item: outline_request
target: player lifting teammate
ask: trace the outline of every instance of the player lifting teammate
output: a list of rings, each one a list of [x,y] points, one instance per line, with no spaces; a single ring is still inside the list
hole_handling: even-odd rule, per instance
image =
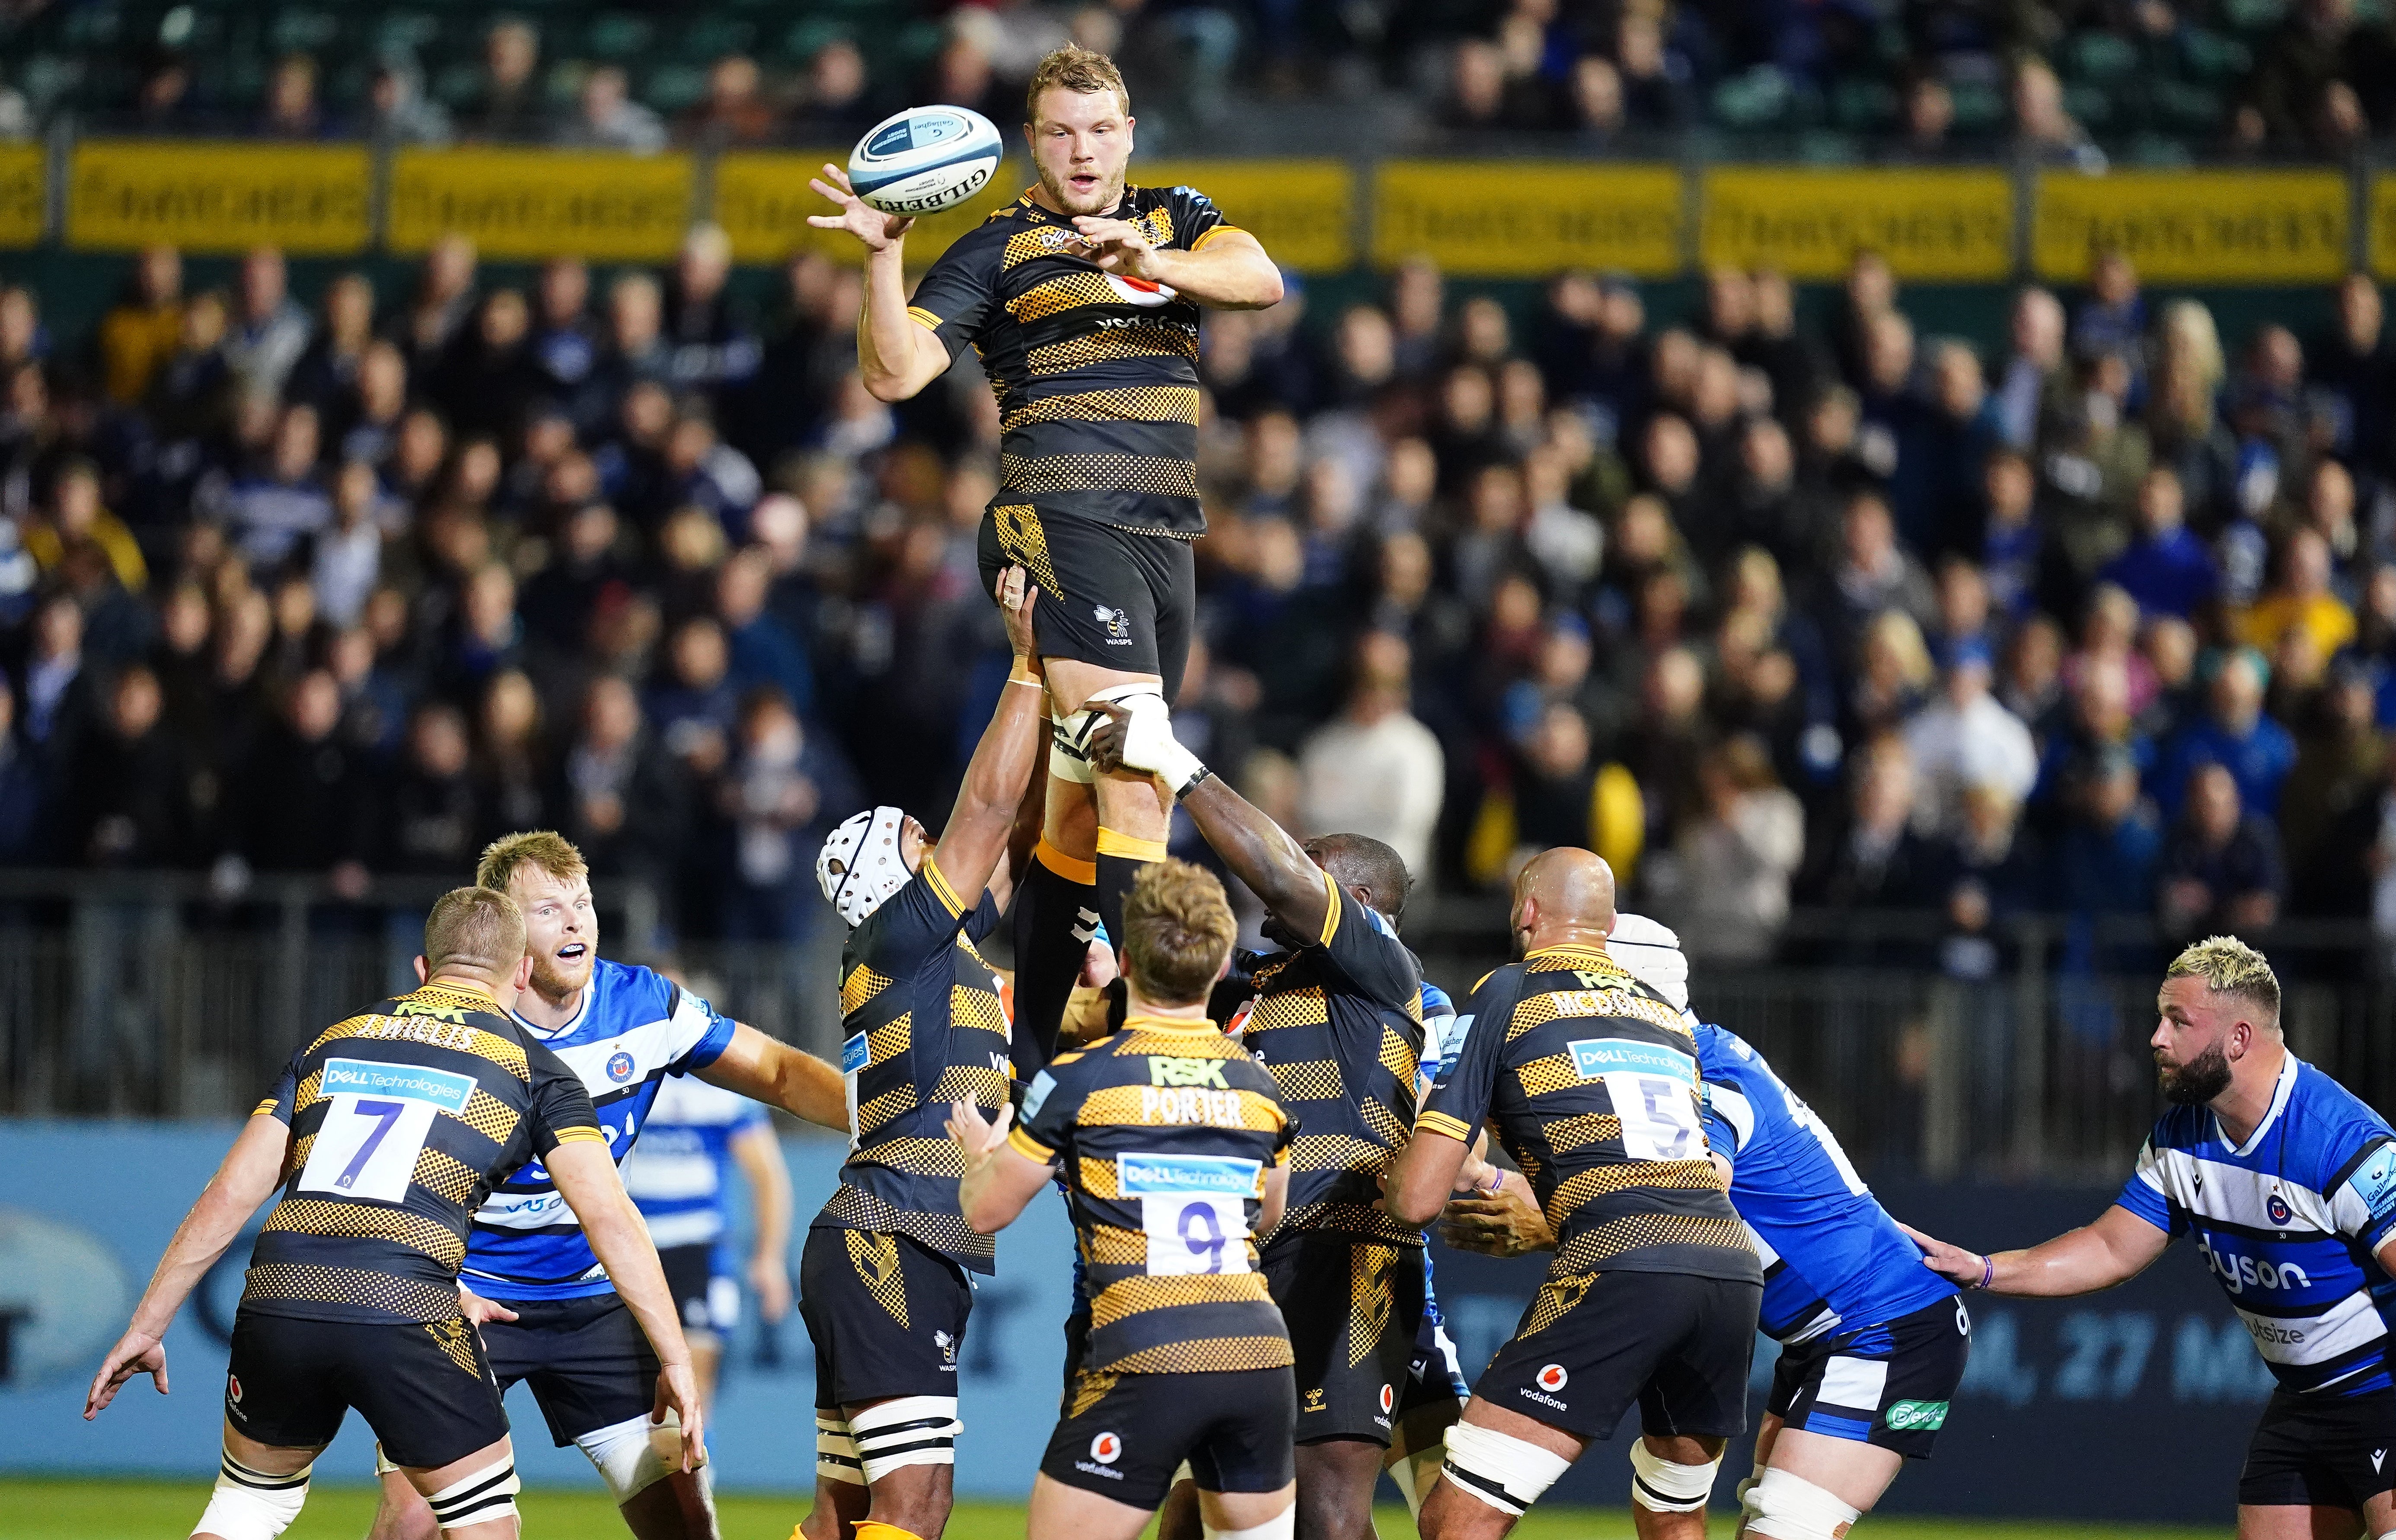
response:
[[[517,1533],[517,1480],[499,1390],[474,1327],[461,1315],[457,1278],[474,1206],[514,1169],[541,1160],[654,1349],[653,1418],[678,1417],[674,1468],[694,1471],[703,1463],[702,1418],[685,1344],[654,1249],[619,1182],[581,1081],[506,1012],[530,973],[522,918],[506,896],[471,887],[447,894],[432,909],[417,967],[423,987],[332,1026],[295,1055],[171,1241],[125,1334],[95,1375],[84,1415],[94,1417],[130,1376],[146,1372],[167,1391],[164,1334],[180,1306],[274,1187],[286,1189],[258,1238],[233,1330],[220,1476],[195,1534],[228,1540],[273,1540],[301,1511],[314,1460],[353,1407],[363,1415],[450,1540],[503,1540]]]
[[[1372,1534],[1371,1502],[1423,1323],[1425,1280],[1422,1228],[1395,1220],[1380,1204],[1379,1180],[1413,1125],[1424,1039],[1419,963],[1395,934],[1411,880],[1396,852],[1376,839],[1338,833],[1298,843],[1173,740],[1164,706],[1151,698],[1135,707],[1100,704],[1109,720],[1090,737],[1091,763],[1105,774],[1125,767],[1153,776],[1178,797],[1211,846],[1267,906],[1264,935],[1284,951],[1238,961],[1254,998],[1238,1020],[1245,1046],[1267,1066],[1302,1132],[1293,1156],[1289,1214],[1267,1240],[1261,1266],[1290,1331],[1298,1392],[1298,1533],[1307,1540],[1363,1540]]]
[[[1224,1540],[1288,1540],[1293,1533],[1292,1438],[1297,1408],[1290,1342],[1260,1272],[1252,1235],[1271,1228],[1287,1199],[1290,1130],[1271,1078],[1206,1016],[1211,988],[1228,970],[1237,927],[1218,879],[1191,864],[1169,860],[1140,871],[1125,902],[1122,945],[1127,1011],[1121,1029],[1091,1048],[1061,1055],[1032,1082],[1015,1132],[961,1102],[948,1126],[964,1151],[963,1212],[977,1231],[992,1232],[1012,1221],[1060,1167],[1092,1295],[1092,1327],[1032,1494],[1030,1540],[1134,1540],[1186,1459],[1194,1473],[1205,1534]]]
[[[2158,1121],[2118,1201],[2088,1225],[2030,1249],[1980,1255],[1917,1233],[1928,1267],[1967,1287],[2017,1296],[2073,1296],[2110,1287],[2140,1273],[2178,1236],[2190,1231],[2278,1383],[2253,1437],[2239,1483],[2240,1540],[2295,1540],[2396,1533],[2396,1386],[2391,1386],[2389,1278],[2396,1272],[2396,1135],[2373,1109],[2287,1049],[2280,1020],[2281,987],[2264,957],[2234,937],[2216,936],[2187,948],[2170,965],[2158,995],[2160,1020],[2150,1041],[2167,1109]]]
[[[476,870],[477,886],[507,894],[523,913],[533,972],[511,1010],[525,1034],[553,1051],[586,1086],[615,1161],[630,1154],[669,1076],[690,1075],[832,1129],[846,1126],[845,1084],[833,1067],[731,1018],[653,970],[598,958],[599,928],[584,858],[572,843],[550,830],[507,835],[486,849]],[[666,1455],[672,1431],[649,1426],[645,1387],[656,1370],[644,1341],[570,1213],[561,1212],[550,1173],[536,1161],[500,1183],[475,1215],[463,1268],[469,1317],[477,1321],[501,1389],[526,1382],[557,1445],[577,1444],[592,1462],[632,1533],[642,1540],[708,1540],[715,1525],[703,1478],[676,1472]],[[427,1540],[433,1518],[382,1458],[383,1494],[371,1540]]]
[[[1440,1076],[1389,1181],[1388,1207],[1400,1220],[1429,1222],[1464,1176],[1487,1190],[1499,1174],[1469,1155],[1484,1119],[1526,1174],[1560,1236],[1556,1257],[1515,1334],[1483,1372],[1460,1422],[1449,1429],[1442,1478],[1421,1504],[1424,1540],[1495,1540],[1596,1440],[1609,1437],[1631,1401],[1640,1402],[1644,1437],[1632,1446],[1634,1523],[1643,1539],[1704,1533],[1704,1507],[1726,1438],[1741,1431],[1763,1274],[1709,1153],[1700,1121],[1695,1040],[1682,1015],[1605,954],[1615,914],[1613,873],[1588,850],[1557,848],[1534,858],[1517,880],[1511,923],[1525,958],[1484,978],[1464,1008],[1472,1024]]]
[[[878,807],[846,820],[829,837],[818,860],[819,883],[851,933],[842,953],[841,993],[851,1149],[835,1193],[814,1221],[802,1252],[800,1309],[815,1349],[817,1379],[818,1477],[815,1505],[801,1528],[808,1539],[933,1540],[948,1520],[955,1454],[958,1357],[973,1297],[968,1273],[994,1271],[994,1244],[968,1227],[958,1206],[959,1153],[945,1131],[952,1103],[969,1102],[994,1115],[1008,1103],[1009,1031],[997,977],[973,946],[992,930],[1029,858],[1042,812],[1036,773],[1045,734],[1045,694],[1031,646],[1036,592],[1018,567],[1002,574],[997,589],[1016,661],[992,718],[973,755],[937,848],[921,824],[895,807]]]
[[[1056,736],[1044,839],[1013,918],[1020,1072],[1045,1061],[1098,919],[1118,936],[1122,896],[1138,864],[1163,858],[1170,808],[1144,775],[1095,776],[1085,757],[1093,701],[1177,696],[1194,617],[1193,542],[1205,533],[1196,474],[1200,307],[1261,309],[1281,299],[1282,277],[1260,246],[1194,189],[1127,186],[1135,124],[1123,77],[1106,56],[1069,46],[1044,59],[1028,87],[1026,133],[1038,184],[958,241],[926,272],[910,304],[901,270],[907,219],[884,215],[856,199],[838,167],[812,185],[842,208],[809,223],[849,232],[867,248],[867,290],[858,338],[865,386],[885,402],[910,398],[940,377],[969,344],[978,351],[998,397],[1002,420],[1001,485],[980,527],[980,564],[986,586],[1008,564],[1022,564],[1042,591],[1037,651],[1045,659]]]

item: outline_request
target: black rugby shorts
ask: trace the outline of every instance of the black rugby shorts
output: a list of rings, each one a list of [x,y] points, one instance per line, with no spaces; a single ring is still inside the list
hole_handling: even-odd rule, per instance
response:
[[[1193,541],[1060,514],[1045,518],[1029,504],[1007,504],[1003,500],[982,518],[978,559],[985,591],[994,594],[998,576],[1007,565],[1022,564],[1040,591],[1033,614],[1035,644],[1043,657],[1069,658],[1125,672],[1158,674],[1168,704],[1178,696],[1194,624],[1196,602]]]
[[[1298,1401],[1297,1440],[1302,1444],[1338,1438],[1390,1444],[1399,1400],[1407,1386],[1424,1315],[1425,1276],[1420,1250],[1329,1232],[1308,1231],[1276,1241],[1260,1254],[1260,1267],[1274,1302],[1281,1308],[1291,1340]]]
[[[2369,1498],[2396,1489],[2396,1391],[2380,1391],[2348,1397],[2321,1394],[2300,1395],[2280,1390],[2272,1394],[2251,1441],[2239,1485],[2240,1505],[2328,1507],[2361,1512]]]
[[[1473,1387],[1476,1398],[1589,1439],[1609,1439],[1633,1400],[1641,1406],[1643,1431],[1661,1436],[1732,1437],[1746,1428],[1747,1388],[1762,1290],[1760,1283],[1670,1273],[1615,1271],[1550,1278],[1535,1296],[1513,1338],[1500,1348]]]
[[[480,1328],[492,1368],[502,1391],[522,1381],[530,1388],[556,1445],[566,1446],[586,1434],[646,1415],[653,1410],[659,1364],[644,1332],[621,1297],[613,1293],[568,1300],[502,1300],[519,1318],[513,1322],[491,1321]]]
[[[265,1314],[245,1306],[235,1315],[225,1395],[225,1415],[238,1432],[277,1448],[315,1448],[330,1442],[351,1407],[360,1412],[393,1463],[410,1468],[438,1468],[495,1443],[510,1431],[499,1388],[476,1331],[462,1319],[433,1323],[365,1324]]]
[[[814,1348],[818,1409],[827,1411],[899,1396],[956,1396],[958,1358],[973,1302],[972,1286],[964,1269],[904,1234],[819,1226],[809,1230],[801,1259],[799,1308]]]
[[[1239,1371],[1114,1374],[1085,1373],[1077,1376],[1039,1469],[1054,1480],[1150,1510],[1163,1504],[1181,1462],[1188,1459],[1198,1488],[1214,1493],[1271,1493],[1294,1481],[1295,1387],[1288,1368]]]

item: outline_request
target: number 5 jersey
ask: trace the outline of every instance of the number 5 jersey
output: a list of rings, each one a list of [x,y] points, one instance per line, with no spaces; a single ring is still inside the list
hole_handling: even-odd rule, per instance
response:
[[[1026,1159],[1060,1166],[1092,1296],[1090,1336],[1080,1368],[1104,1374],[1225,1372],[1281,1367],[1293,1361],[1286,1330],[1258,1266],[1254,1235],[1268,1168],[1285,1163],[1292,1134],[1269,1073],[1207,1019],[1142,1016],[1088,1050],[1059,1055],[1029,1086],[1010,1146]]]
[[[1458,1020],[1461,1047],[1451,1052],[1416,1127],[1470,1143],[1485,1119],[1496,1119],[1500,1142],[1529,1181],[1558,1237],[1552,1276],[1637,1270],[1761,1283],[1762,1270],[1710,1156],[1701,1120],[1696,1042],[1683,1016],[1602,952],[1559,948],[1537,951],[1483,978]]]

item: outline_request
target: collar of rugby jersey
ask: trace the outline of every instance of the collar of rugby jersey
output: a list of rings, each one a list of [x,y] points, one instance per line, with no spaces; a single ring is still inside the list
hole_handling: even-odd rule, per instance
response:
[[[1120,1029],[1125,1032],[1141,1030],[1185,1034],[1216,1033],[1220,1030],[1211,1019],[1203,1016],[1187,1017],[1152,1015],[1126,1016]]]
[[[495,995],[490,991],[479,986],[468,983],[452,982],[436,976],[426,980],[418,992],[432,989],[438,989],[485,1002],[495,1011],[499,1009]]]
[[[1603,949],[1567,945],[1560,945],[1536,949],[1525,953],[1524,962],[1554,957],[1572,958],[1596,961],[1614,970],[1628,973],[1622,964]]]
[[[2243,1145],[2230,1148],[2232,1156],[2242,1158],[2251,1154],[2280,1118],[2289,1099],[2299,1070],[2299,1061],[2294,1054],[2283,1049],[2283,1063],[2276,1082],[2274,1093],[2270,1108]],[[2208,1115],[2212,1118],[2216,1139],[2226,1147],[2230,1144],[2217,1115],[2208,1109]]]

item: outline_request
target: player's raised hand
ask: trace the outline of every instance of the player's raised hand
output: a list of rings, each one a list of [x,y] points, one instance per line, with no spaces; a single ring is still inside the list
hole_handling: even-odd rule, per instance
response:
[[[708,1458],[703,1440],[704,1412],[692,1371],[687,1361],[662,1365],[658,1376],[656,1399],[651,1414],[652,1425],[662,1425],[671,1413],[678,1421],[681,1448],[676,1469],[691,1473],[704,1467]]]
[[[1922,1249],[1923,1264],[1950,1281],[1973,1287],[1982,1286],[1990,1272],[1987,1257],[1929,1236],[1899,1221],[1898,1228]]]
[[[808,216],[807,222],[814,228],[848,231],[870,251],[882,251],[895,245],[914,221],[912,218],[885,214],[868,206],[853,192],[847,172],[827,162],[823,169],[831,183],[820,178],[810,179],[810,187],[840,207],[839,214]]]
[[[1154,244],[1139,226],[1125,220],[1102,217],[1078,216],[1073,219],[1087,258],[1103,271],[1151,281],[1159,281]]]
[[[946,1122],[947,1132],[963,1147],[969,1165],[990,1157],[1004,1143],[1013,1114],[1012,1106],[1001,1106],[994,1120],[984,1116],[976,1103],[956,1100],[951,1104],[951,1115]]]
[[[123,1383],[140,1374],[149,1374],[159,1395],[169,1393],[166,1354],[159,1337],[129,1328],[106,1355],[89,1387],[83,1414],[89,1421],[112,1402]]]
[[[1036,656],[1032,617],[1039,592],[1037,587],[1030,582],[1028,572],[1021,565],[1010,565],[1000,574],[995,584],[995,600],[1002,611],[1010,645],[1016,657],[1029,659]]]

